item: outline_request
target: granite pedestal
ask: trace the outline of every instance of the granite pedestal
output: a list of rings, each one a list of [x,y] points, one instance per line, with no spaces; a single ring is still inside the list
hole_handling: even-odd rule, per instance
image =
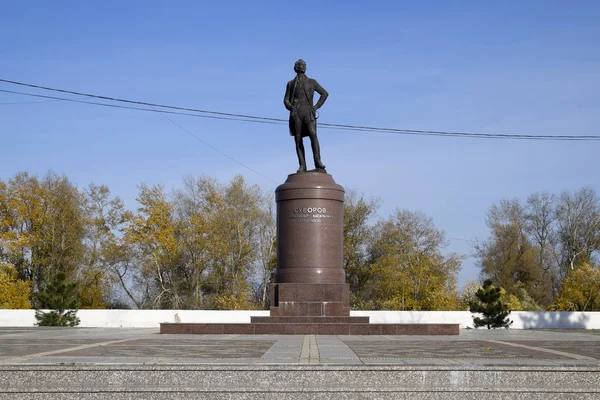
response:
[[[275,281],[270,288],[271,298],[270,317],[252,317],[250,324],[199,324],[161,323],[161,333],[213,334],[309,334],[344,335],[459,335],[459,324],[370,324],[368,317],[350,317],[349,294],[349,285],[345,283],[343,261],[344,188],[334,182],[331,175],[320,172],[304,172],[289,175],[285,183],[276,188],[277,218],[277,267],[275,273]]]

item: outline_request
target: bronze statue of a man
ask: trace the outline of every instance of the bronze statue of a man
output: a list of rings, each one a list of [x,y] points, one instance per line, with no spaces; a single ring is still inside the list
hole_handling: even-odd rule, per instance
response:
[[[295,78],[287,83],[286,91],[284,99],[284,104],[286,108],[290,113],[289,123],[290,135],[294,137],[299,164],[298,172],[305,172],[306,168],[305,153],[303,141],[304,137],[308,136],[311,141],[311,145],[316,169],[325,171],[325,166],[321,161],[319,144],[316,131],[316,112],[325,102],[328,96],[328,92],[323,88],[319,84],[316,80],[309,78],[305,75],[306,69],[306,64],[304,60],[300,59],[294,64],[294,70],[297,74]],[[318,92],[320,97],[316,105],[313,105],[314,91]]]

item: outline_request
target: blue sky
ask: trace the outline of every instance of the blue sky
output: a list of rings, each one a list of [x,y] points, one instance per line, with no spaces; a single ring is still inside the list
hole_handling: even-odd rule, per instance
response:
[[[412,129],[523,134],[599,134],[600,84],[600,2],[591,1],[369,1],[223,1],[4,2],[0,16],[0,78],[97,94],[218,111],[288,118],[282,102],[286,82],[294,77],[293,62],[300,57],[308,62],[307,74],[317,79],[331,94],[319,115],[322,122]],[[62,102],[45,102],[29,97],[0,93],[0,180],[24,170],[43,175],[49,170],[68,175],[80,188],[92,182],[106,184],[135,209],[136,186],[142,182],[176,188],[185,174],[209,174],[224,182],[238,174],[270,191],[298,167],[293,144],[285,126],[255,124],[180,116],[169,116],[178,124],[231,157],[268,177],[258,175],[205,146],[159,114]],[[523,198],[535,191],[559,192],[589,186],[600,192],[597,142],[540,142],[421,137],[320,129],[323,161],[338,184],[381,199],[380,216],[386,216],[396,207],[425,212],[451,239],[447,250],[470,255],[470,240],[486,238],[485,214],[492,203],[503,198]],[[461,284],[478,273],[472,258],[466,260],[460,275]],[[0,89],[34,92],[2,83]]]

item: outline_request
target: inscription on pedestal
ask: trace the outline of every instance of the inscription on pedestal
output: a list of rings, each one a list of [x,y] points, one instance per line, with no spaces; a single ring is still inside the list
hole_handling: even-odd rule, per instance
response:
[[[290,174],[285,182],[276,189],[277,213],[277,267],[275,274],[275,283],[302,283],[345,284],[345,274],[343,270],[343,212],[344,190],[341,186],[335,183],[331,175],[315,172]]]
[[[295,220],[301,223],[320,223],[324,220],[335,220],[335,215],[329,214],[326,207],[315,207],[300,207],[294,208],[293,213],[287,217],[289,219]]]

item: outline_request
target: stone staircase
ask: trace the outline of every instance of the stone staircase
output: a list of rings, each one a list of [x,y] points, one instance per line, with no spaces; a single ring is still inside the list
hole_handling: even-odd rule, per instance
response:
[[[222,323],[160,323],[160,334],[243,334],[254,335],[265,334],[288,335],[413,335],[459,335],[459,324],[444,324],[440,323],[432,324],[379,324],[369,323],[369,317],[349,316],[279,316],[259,317],[253,316],[248,324],[238,323],[234,324]]]
[[[524,366],[507,367],[371,366],[336,366],[332,365],[302,366],[270,365],[252,366],[214,365],[196,365],[128,365],[72,365],[50,366],[38,365],[0,366],[0,399],[190,399],[410,399],[414,400],[439,398],[452,400],[487,399],[521,399],[534,400],[573,399],[600,399],[600,367],[542,367]]]

